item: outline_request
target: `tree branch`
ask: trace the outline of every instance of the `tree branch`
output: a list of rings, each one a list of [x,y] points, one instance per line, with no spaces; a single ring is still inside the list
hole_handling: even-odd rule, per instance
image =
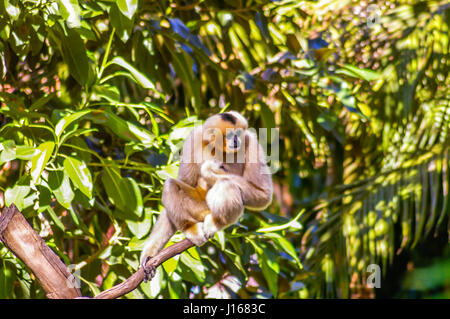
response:
[[[143,281],[144,277],[144,272],[142,266],[135,273],[123,282],[105,291],[94,297],[96,299],[112,299],[117,298],[126,294],[133,290]],[[155,268],[167,260],[184,251],[195,245],[187,239],[185,239],[168,247],[160,252],[151,259],[147,261],[146,267],[153,267]]]
[[[0,218],[0,239],[9,250],[22,261],[31,270],[38,280],[45,292],[48,298],[65,299],[71,299],[81,296],[81,292],[74,284],[74,278],[66,266],[34,230],[29,224],[14,204],[3,209]]]
[[[9,207],[4,208],[0,216],[0,239],[11,252],[24,262],[27,267],[33,272],[45,291],[48,298],[67,299],[78,298],[82,298],[80,290],[73,285],[74,278],[60,258],[56,255],[28,223],[24,217],[14,204]],[[123,282],[101,293],[94,297],[96,299],[113,299],[124,295],[137,288],[144,278],[144,272],[142,266],[136,272]],[[187,239],[183,240],[168,247],[146,262],[146,266],[156,268],[167,260],[195,245]]]

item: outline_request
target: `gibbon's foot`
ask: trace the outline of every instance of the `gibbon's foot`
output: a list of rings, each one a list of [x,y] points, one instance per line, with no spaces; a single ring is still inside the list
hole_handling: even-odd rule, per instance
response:
[[[216,232],[219,231],[218,227],[216,226],[214,222],[211,214],[208,214],[205,218],[203,224],[203,232],[205,236],[207,239],[208,240],[213,237]]]
[[[152,258],[149,256],[148,255],[145,259],[145,260],[141,266],[143,267],[144,275],[144,280],[143,278],[144,283],[151,280],[155,275],[156,269],[154,266],[147,266],[147,262]]]
[[[194,245],[199,246],[201,246],[208,241],[208,239],[203,230],[203,224],[204,223],[200,222],[193,225],[184,231],[184,233],[187,239],[191,241]]]

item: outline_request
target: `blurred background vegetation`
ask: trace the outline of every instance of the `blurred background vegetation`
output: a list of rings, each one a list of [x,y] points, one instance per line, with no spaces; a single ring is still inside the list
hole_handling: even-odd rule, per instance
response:
[[[450,6],[447,1],[376,1],[218,0],[154,1],[0,0],[0,208],[15,203],[51,248],[66,262],[81,271],[82,294],[92,296],[129,277],[137,268],[140,249],[161,209],[160,196],[164,179],[177,174],[178,162],[174,155],[196,120],[227,110],[237,110],[249,119],[250,127],[279,128],[279,161],[273,160],[275,192],[273,203],[266,211],[246,214],[244,218],[202,247],[193,248],[159,267],[155,278],[124,297],[129,298],[229,297],[252,298],[297,298],[450,297],[449,197],[450,57]],[[0,243],[0,298],[42,298],[46,295],[22,263]],[[381,266],[381,288],[370,288],[370,263]]]

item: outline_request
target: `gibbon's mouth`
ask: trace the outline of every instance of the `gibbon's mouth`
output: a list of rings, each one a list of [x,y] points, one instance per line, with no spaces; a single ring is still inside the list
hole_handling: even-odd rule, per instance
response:
[[[229,153],[237,153],[239,151],[240,147],[240,145],[236,147],[229,145],[231,146],[227,146],[226,148],[226,152]]]
[[[227,141],[227,148],[231,150],[236,150],[240,148],[241,144],[240,140],[239,139],[235,137],[232,141]]]
[[[228,148],[232,150],[236,150],[240,148],[240,143],[234,143],[236,144],[228,145],[227,146]]]

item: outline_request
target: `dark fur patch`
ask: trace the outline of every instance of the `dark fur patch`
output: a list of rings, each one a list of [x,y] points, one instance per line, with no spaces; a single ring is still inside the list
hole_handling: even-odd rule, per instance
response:
[[[227,121],[233,124],[234,126],[236,123],[236,119],[232,114],[228,113],[224,113],[220,114],[222,120]]]

